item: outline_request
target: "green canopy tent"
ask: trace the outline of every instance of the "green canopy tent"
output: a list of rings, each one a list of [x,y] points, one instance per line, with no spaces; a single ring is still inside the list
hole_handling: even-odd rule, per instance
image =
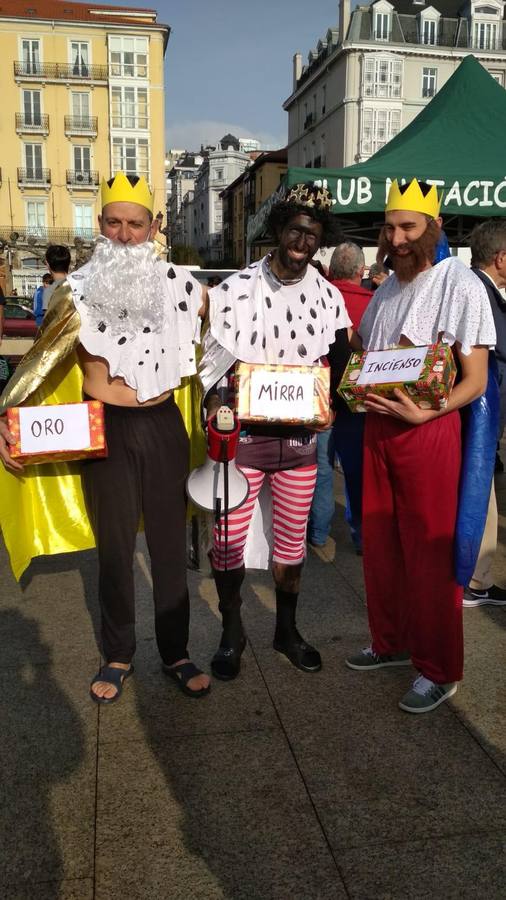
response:
[[[377,241],[389,185],[394,178],[408,182],[414,177],[436,184],[443,193],[441,212],[449,242],[455,246],[467,245],[470,232],[477,219],[506,215],[506,158],[504,147],[506,132],[506,91],[496,82],[473,56],[469,54],[439,92],[411,123],[366,162],[339,170],[327,169],[289,168],[281,186],[263,205],[248,223],[247,244],[266,242],[266,220],[273,203],[282,198],[291,185],[307,181],[326,185],[336,200],[333,210],[341,222],[343,232],[363,244],[374,245]]]

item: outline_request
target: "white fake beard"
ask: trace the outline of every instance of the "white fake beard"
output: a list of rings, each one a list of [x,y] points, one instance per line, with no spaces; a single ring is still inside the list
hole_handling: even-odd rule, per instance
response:
[[[123,335],[134,338],[148,327],[152,333],[160,333],[164,322],[164,309],[156,265],[159,261],[152,244],[148,242],[135,245],[124,245],[100,236],[89,264],[83,295],[89,312],[89,322],[91,327],[102,332],[106,330],[112,336]]]

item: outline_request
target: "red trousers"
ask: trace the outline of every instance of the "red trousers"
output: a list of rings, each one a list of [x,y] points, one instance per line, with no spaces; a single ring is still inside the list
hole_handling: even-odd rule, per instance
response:
[[[363,528],[364,565],[369,621],[374,651],[380,654],[393,654],[409,651],[414,665],[425,677],[437,683],[455,682],[463,677],[463,656],[462,588],[457,585],[453,572],[453,549],[461,455],[459,413],[454,412],[420,426],[407,425],[389,416],[367,412],[364,449]]]

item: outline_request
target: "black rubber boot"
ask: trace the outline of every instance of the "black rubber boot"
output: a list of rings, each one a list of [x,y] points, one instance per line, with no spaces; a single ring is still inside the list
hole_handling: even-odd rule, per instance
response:
[[[222,616],[223,630],[219,648],[211,661],[211,670],[213,675],[220,680],[231,680],[237,677],[240,671],[242,653],[246,645],[246,638],[241,619],[240,610],[242,602],[240,591],[245,575],[245,569],[244,565],[239,568],[226,571],[220,571],[213,568],[213,574],[219,599],[219,609]]]
[[[294,666],[305,672],[317,672],[322,668],[321,656],[316,649],[306,643],[296,628],[296,611],[298,594],[276,588],[276,627],[273,645],[274,649],[286,656]]]

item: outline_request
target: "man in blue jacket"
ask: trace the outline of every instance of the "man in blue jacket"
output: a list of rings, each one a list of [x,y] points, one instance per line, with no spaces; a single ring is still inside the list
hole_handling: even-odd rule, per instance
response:
[[[502,219],[490,219],[481,223],[473,230],[470,242],[472,257],[472,270],[484,285],[488,295],[494,319],[497,335],[495,350],[499,378],[500,400],[499,439],[503,431],[506,420],[506,301],[498,289],[506,287],[506,221]],[[486,604],[506,606],[506,591],[493,583],[492,568],[497,546],[498,518],[494,482],[492,481],[488,513],[478,559],[473,576],[464,594],[463,606],[474,607]]]

